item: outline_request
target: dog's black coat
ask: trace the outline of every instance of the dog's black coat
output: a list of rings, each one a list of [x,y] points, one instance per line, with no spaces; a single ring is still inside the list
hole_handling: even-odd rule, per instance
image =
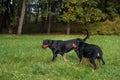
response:
[[[87,41],[85,40],[89,38],[89,35],[88,30],[86,30],[87,34],[87,36],[83,39],[78,38],[70,40],[62,41],[64,40],[43,40],[43,43],[42,48],[47,48],[48,47],[52,50],[53,56],[52,61],[54,61],[57,56],[57,54],[61,54],[63,57],[64,53],[66,53],[74,49],[72,46],[73,42],[78,39],[82,41]],[[45,45],[46,45],[46,46],[45,47]]]
[[[79,58],[80,58],[80,63],[82,60],[82,56],[89,59],[91,63],[94,67],[95,70],[96,68],[95,58],[96,59],[101,59],[104,65],[105,63],[103,59],[103,53],[100,47],[96,45],[92,44],[88,44],[78,39],[79,40],[74,41],[74,45],[75,43],[77,45],[76,52]]]

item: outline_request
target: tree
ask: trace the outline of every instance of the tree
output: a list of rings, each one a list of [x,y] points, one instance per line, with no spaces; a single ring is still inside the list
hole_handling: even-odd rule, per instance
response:
[[[77,16],[77,21],[81,23],[82,24],[87,24],[92,22],[93,23],[99,21],[100,21],[106,18],[105,14],[97,7],[99,2],[97,1],[99,0],[86,0],[88,1],[84,0],[82,1],[84,2],[78,2],[76,8],[77,6],[76,10]],[[79,9],[80,7],[80,11]]]
[[[107,17],[108,15],[108,19],[112,20],[116,17],[120,15],[120,1],[118,0],[108,0],[110,1],[106,1],[106,8],[105,6]]]
[[[11,11],[12,11],[11,4],[10,4],[11,0],[2,0],[0,6],[2,8],[0,9],[0,19],[1,19],[0,22],[2,22],[0,23],[0,31],[1,33],[4,33],[4,31],[7,32],[7,28],[9,28],[9,25],[10,25],[10,14],[11,14]],[[3,30],[5,30],[3,31]]]
[[[76,13],[75,8],[77,1],[75,0],[65,0],[62,6],[63,13],[64,14],[60,15],[60,20],[61,20],[67,23],[67,32],[66,30],[68,36],[70,33],[70,24],[71,22],[76,20]]]
[[[72,1],[68,0],[64,0],[64,2],[62,6],[63,13],[62,14],[60,17],[60,21],[61,20],[67,23],[68,24],[67,27],[67,34],[70,34],[70,23],[74,21],[75,22],[79,22],[81,24],[87,24],[93,22],[91,23],[95,22],[100,21],[104,19],[105,19],[106,16],[105,15],[98,7],[99,0],[70,0]]]
[[[19,2],[15,0],[2,0],[0,3],[1,3],[0,6],[0,33],[7,33],[12,34],[13,32],[13,30],[18,23],[17,24],[18,19],[17,21],[18,17],[16,10],[19,8],[15,5]]]
[[[3,21],[2,23],[3,19],[3,15],[5,12],[5,8],[3,0],[1,0],[0,3],[1,3],[0,6],[0,33],[2,33],[3,29]]]
[[[51,28],[54,20],[57,7],[58,2],[60,1],[58,0],[39,0],[39,1],[41,4],[41,17],[42,21],[41,19],[42,25],[43,27],[46,23],[46,20],[48,25],[47,26],[47,34],[50,34],[51,32]]]
[[[52,1],[48,0],[48,26],[47,33],[50,34],[51,30],[51,13],[50,15],[51,9],[51,2]]]
[[[21,13],[19,21],[18,31],[17,34],[20,35],[21,35],[23,23],[24,19],[25,11],[26,6],[25,5],[25,0],[23,0]]]

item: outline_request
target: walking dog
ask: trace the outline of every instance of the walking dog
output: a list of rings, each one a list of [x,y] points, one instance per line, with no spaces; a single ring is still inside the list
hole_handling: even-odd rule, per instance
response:
[[[80,58],[80,65],[82,65],[82,57],[83,57],[87,58],[87,62],[86,65],[88,65],[88,61],[90,61],[90,63],[94,66],[93,69],[95,70],[97,67],[95,61],[96,58],[98,61],[98,68],[100,64],[100,60],[102,60],[102,63],[105,64],[104,60],[103,59],[103,53],[100,47],[96,45],[92,44],[88,44],[83,41],[82,41],[78,39],[77,40],[76,39],[72,45],[72,47],[76,49],[77,53],[76,51],[78,57]]]
[[[65,54],[66,53],[74,49],[72,46],[73,42],[79,39],[79,40],[84,41],[85,41],[89,38],[89,34],[88,30],[86,30],[87,34],[87,36],[83,39],[78,38],[64,41],[62,40],[43,40],[42,48],[46,49],[47,48],[49,47],[52,51],[53,55],[52,61],[54,61],[57,56],[57,54],[60,54],[65,62],[66,61],[67,61]]]

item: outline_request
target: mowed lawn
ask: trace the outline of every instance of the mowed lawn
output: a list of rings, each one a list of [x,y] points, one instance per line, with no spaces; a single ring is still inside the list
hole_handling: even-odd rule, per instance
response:
[[[83,65],[81,66],[79,66],[79,60],[74,51],[70,51],[70,52],[66,54],[68,61],[66,62],[65,63],[60,55],[59,54],[54,62],[51,61],[52,57],[52,53],[50,49],[47,49],[45,50],[41,48],[42,42],[45,39],[63,40],[67,40],[75,38],[83,38],[86,36],[84,35],[69,35],[71,36],[63,35],[24,35],[20,36],[12,35],[0,35],[0,80],[120,80],[120,36],[113,36],[115,35],[109,36],[101,36],[95,35],[97,36],[91,36],[87,41],[87,43],[95,44],[99,45],[102,49],[104,53],[104,59],[106,63],[105,65],[101,65],[100,68],[92,72],[92,65],[89,65],[88,68],[85,64],[85,59],[83,59]]]

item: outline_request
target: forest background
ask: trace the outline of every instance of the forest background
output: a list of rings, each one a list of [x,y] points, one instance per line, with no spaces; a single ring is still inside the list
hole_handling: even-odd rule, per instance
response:
[[[26,34],[44,34],[42,33],[53,34],[77,34],[82,33],[83,29],[88,29],[91,34],[111,35],[112,34],[119,35],[120,33],[120,0],[1,0],[0,3],[0,33],[3,34],[19,34],[17,35]]]

